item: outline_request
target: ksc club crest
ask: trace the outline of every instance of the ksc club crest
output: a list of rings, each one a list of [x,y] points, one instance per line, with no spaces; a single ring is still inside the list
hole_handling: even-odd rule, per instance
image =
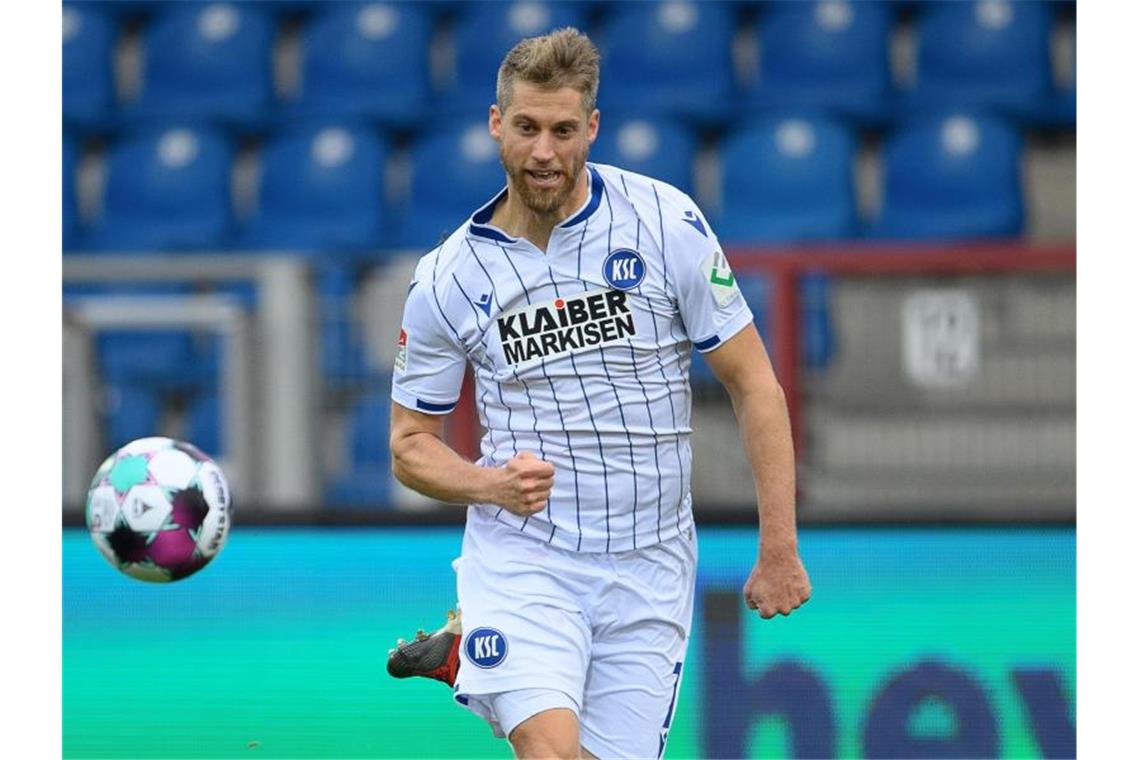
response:
[[[612,288],[624,291],[632,290],[640,285],[645,275],[645,264],[639,253],[630,249],[618,249],[611,252],[606,259],[603,266],[603,274],[606,281]]]
[[[508,647],[506,637],[498,630],[486,627],[481,627],[469,633],[467,639],[465,649],[468,660],[478,667],[486,669],[498,666],[506,656]]]

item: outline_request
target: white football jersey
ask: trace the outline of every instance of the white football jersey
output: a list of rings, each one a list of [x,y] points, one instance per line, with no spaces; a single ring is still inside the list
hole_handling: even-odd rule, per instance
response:
[[[554,229],[545,252],[488,224],[503,191],[419,262],[407,297],[393,379],[393,400],[412,410],[441,415],[455,408],[467,365],[474,369],[476,405],[483,430],[479,465],[500,466],[524,450],[555,465],[554,487],[546,509],[525,520],[496,505],[474,505],[528,535],[570,550],[593,552],[627,551],[673,538],[692,524],[689,373],[692,347],[708,352],[750,324],[753,319],[718,242],[693,200],[673,186],[610,166],[589,163],[589,197],[581,209]]]

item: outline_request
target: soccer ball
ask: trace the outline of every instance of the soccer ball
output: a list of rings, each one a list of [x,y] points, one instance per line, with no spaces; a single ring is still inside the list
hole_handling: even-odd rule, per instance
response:
[[[93,478],[86,501],[86,523],[96,547],[112,566],[133,578],[153,582],[168,582],[192,575],[211,561],[224,547],[231,521],[231,505],[228,485],[219,466],[193,445],[163,437],[148,437],[131,442],[104,461]]]

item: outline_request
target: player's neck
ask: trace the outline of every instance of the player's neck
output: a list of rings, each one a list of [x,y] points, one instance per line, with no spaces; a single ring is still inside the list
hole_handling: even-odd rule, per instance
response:
[[[521,195],[508,185],[507,197],[495,207],[490,223],[513,237],[524,238],[545,253],[554,227],[567,219],[570,215],[584,204],[589,191],[587,171],[581,171],[575,188],[566,202],[557,209],[549,213],[540,213],[533,210],[521,200]]]

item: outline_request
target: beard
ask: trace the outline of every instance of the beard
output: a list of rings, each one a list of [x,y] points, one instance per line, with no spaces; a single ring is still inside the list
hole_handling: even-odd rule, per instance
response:
[[[549,216],[555,214],[568,200],[573,192],[586,161],[587,151],[575,156],[569,170],[562,172],[562,181],[559,186],[548,188],[533,188],[527,180],[527,171],[523,168],[510,165],[500,145],[500,159],[509,177],[510,189],[529,210],[540,216]]]

